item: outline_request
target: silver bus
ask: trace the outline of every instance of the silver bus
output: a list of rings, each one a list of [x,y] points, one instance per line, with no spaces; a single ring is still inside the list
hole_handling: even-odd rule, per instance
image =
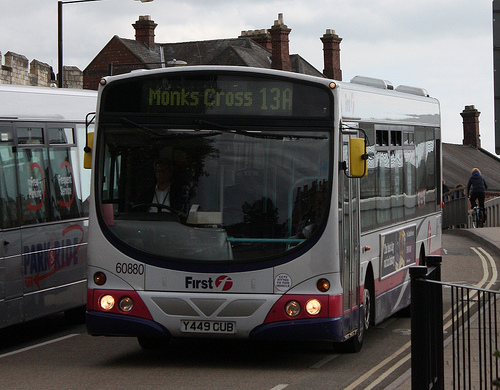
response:
[[[92,91],[4,85],[0,85],[0,328],[62,311],[72,315],[79,313],[86,303],[86,248],[88,224],[88,201],[90,185],[90,174],[82,169],[86,114],[95,110],[97,95]]]
[[[401,86],[396,88],[382,80],[360,77],[344,82],[287,72],[241,67],[190,66],[132,73],[104,78],[100,81],[93,151],[91,198],[89,222],[87,328],[92,335],[137,337],[141,346],[150,349],[164,344],[171,338],[203,337],[228,339],[319,340],[359,352],[366,330],[410,305],[409,267],[425,263],[426,256],[441,254],[441,146],[439,102],[420,88]]]

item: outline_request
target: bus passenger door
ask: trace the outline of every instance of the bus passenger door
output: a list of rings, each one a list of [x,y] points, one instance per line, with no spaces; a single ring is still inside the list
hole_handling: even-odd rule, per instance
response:
[[[362,318],[362,313],[355,308],[359,308],[359,293],[360,245],[359,241],[360,237],[359,214],[359,179],[350,178],[341,170],[339,174],[339,209],[340,227],[341,261],[341,266],[343,289],[344,334],[346,336],[357,330]],[[348,162],[349,140],[349,135],[343,135],[342,153],[344,161]]]
[[[19,221],[18,191],[12,126],[0,123],[0,224],[0,328],[23,321],[23,308],[22,304],[23,286],[23,270],[21,250],[21,235]]]

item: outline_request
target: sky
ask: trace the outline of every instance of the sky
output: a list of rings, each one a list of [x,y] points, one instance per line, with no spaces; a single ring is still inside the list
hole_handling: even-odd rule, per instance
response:
[[[492,0],[420,0],[416,1],[394,0],[209,0],[185,0],[179,1],[161,0],[145,3],[135,0],[93,0],[85,3],[68,3],[63,5],[63,43],[64,65],[76,66],[83,71],[114,35],[130,39],[136,38],[133,25],[140,15],[148,15],[157,24],[155,42],[167,43],[239,37],[242,30],[269,29],[282,12],[285,24],[290,28],[290,53],[300,55],[319,70],[323,70],[323,47],[320,38],[327,29],[333,29],[343,39],[341,45],[341,66],[345,82],[357,75],[379,78],[390,81],[395,87],[401,84],[424,88],[441,103],[443,143],[461,144],[463,139],[462,112],[466,106],[473,105],[481,112],[479,119],[482,148],[495,153],[493,73]],[[0,25],[0,51],[3,55],[9,51],[49,64],[57,71],[57,0],[1,0]]]

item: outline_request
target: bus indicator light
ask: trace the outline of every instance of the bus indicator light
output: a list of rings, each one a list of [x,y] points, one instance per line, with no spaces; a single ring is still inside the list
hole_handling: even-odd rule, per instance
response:
[[[106,282],[106,275],[102,272],[96,272],[94,275],[94,283],[99,286],[101,286],[105,284]]]
[[[330,288],[330,282],[326,279],[322,278],[317,281],[317,287],[320,292],[327,292]]]

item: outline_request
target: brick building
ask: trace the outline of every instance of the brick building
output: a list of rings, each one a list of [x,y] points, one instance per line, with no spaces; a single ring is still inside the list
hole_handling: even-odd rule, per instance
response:
[[[289,35],[291,30],[283,21],[283,17],[280,13],[270,29],[242,31],[240,37],[234,38],[174,43],[155,43],[155,30],[157,24],[148,16],[141,16],[133,25],[135,32],[135,40],[127,39],[114,36],[90,63],[83,72],[83,86],[87,89],[97,89],[99,80],[106,75],[127,73],[135,69],[151,69],[170,66],[183,65],[226,65],[247,66],[278,69],[341,80],[342,76],[340,65],[340,43],[342,39],[335,34],[334,30],[328,29],[321,39],[323,43],[324,57],[324,68],[323,72],[316,69],[298,54],[289,54]]]

